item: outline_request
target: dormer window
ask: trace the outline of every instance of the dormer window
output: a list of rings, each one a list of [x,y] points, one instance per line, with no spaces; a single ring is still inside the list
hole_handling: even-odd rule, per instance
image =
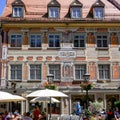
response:
[[[93,8],[93,14],[94,18],[99,19],[105,18],[104,17],[104,5],[105,7],[104,3],[99,0],[98,0],[94,3]]]
[[[23,17],[23,8],[21,7],[14,7],[13,10],[13,17]]]
[[[98,7],[94,8],[94,18],[103,18],[104,16],[104,11],[102,7],[100,7],[96,8]]]
[[[71,10],[71,17],[74,18],[81,18],[81,8],[77,7],[73,7]]]
[[[15,0],[12,4],[12,11],[13,9],[12,16],[15,17],[23,17],[24,15],[24,3],[20,0]]]
[[[49,18],[59,18],[59,8],[57,7],[49,7]]]
[[[57,0],[51,0],[51,1],[48,5],[48,17],[51,18],[59,18],[60,16],[60,5]]]
[[[71,18],[81,18],[82,16],[82,2],[81,4],[78,0],[74,0],[70,5],[70,12]]]

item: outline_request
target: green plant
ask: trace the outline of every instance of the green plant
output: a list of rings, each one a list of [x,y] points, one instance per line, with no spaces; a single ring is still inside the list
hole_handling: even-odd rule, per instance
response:
[[[91,103],[92,111],[93,113],[98,112],[100,112],[103,108],[103,103],[101,102],[96,101],[96,102]]]
[[[45,88],[55,90],[57,89],[57,86],[52,84],[53,85],[45,86]]]
[[[115,101],[114,104],[114,106],[119,108],[120,110],[120,101]]]
[[[83,90],[89,90],[93,88],[95,86],[91,83],[93,82],[82,82],[80,85],[80,86],[82,89]]]
[[[54,84],[49,84],[47,81],[44,86],[45,89],[48,89],[57,90],[57,86]]]
[[[92,114],[91,113],[88,109],[85,109],[85,116],[88,117]]]

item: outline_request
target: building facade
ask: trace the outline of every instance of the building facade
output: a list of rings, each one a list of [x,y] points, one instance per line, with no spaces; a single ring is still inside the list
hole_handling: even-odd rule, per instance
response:
[[[69,98],[61,99],[62,102],[60,104],[56,104],[53,110],[53,113],[62,114],[67,114],[72,112],[73,105],[75,101],[80,101],[82,107],[84,108],[86,103],[85,96],[85,91],[82,91],[80,85],[82,81],[84,81],[83,75],[86,73],[90,73],[90,81],[94,84],[94,88],[89,91],[89,100],[94,101],[98,100],[103,102],[103,106],[106,110],[113,106],[114,101],[120,100],[120,32],[120,3],[116,0],[90,0],[87,2],[84,0],[35,0],[7,0],[6,6],[4,10],[3,14],[1,18],[2,30],[1,34],[2,38],[2,57],[1,62],[2,66],[1,73],[1,89],[17,94],[26,95],[30,91],[38,89],[43,89],[44,85],[47,80],[47,74],[54,74],[54,84],[58,85],[58,90],[59,90],[69,95]]]

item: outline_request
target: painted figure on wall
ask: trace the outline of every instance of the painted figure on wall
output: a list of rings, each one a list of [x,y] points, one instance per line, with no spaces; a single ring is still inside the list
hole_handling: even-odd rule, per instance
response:
[[[115,46],[118,45],[118,38],[116,34],[117,33],[111,33],[111,39],[110,37],[111,41],[111,45]]]
[[[24,35],[24,39],[23,43],[24,45],[28,45],[28,35],[27,34],[29,33],[25,32]]]
[[[69,65],[65,65],[65,75],[66,77],[70,77],[70,66]]]
[[[92,33],[88,33],[88,43],[90,46],[94,44],[94,39],[95,41],[94,34]]]

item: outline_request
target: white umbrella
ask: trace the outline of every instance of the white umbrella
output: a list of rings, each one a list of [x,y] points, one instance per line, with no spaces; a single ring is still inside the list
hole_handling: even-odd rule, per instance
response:
[[[38,101],[45,102],[50,102],[50,97],[35,97],[37,98],[33,98],[30,102],[40,102]],[[52,97],[51,100],[52,103],[59,103],[60,101]]]
[[[0,102],[3,102],[7,100],[8,99],[12,98],[13,95],[7,92],[0,91]]]
[[[50,97],[50,120],[51,118],[51,97],[69,97],[67,95],[61,92],[56,90],[45,89],[43,90],[38,90],[31,93],[26,96],[29,97]]]
[[[43,90],[38,90],[31,93],[26,96],[28,97],[69,97],[67,95],[61,92],[56,90],[45,89]]]
[[[0,92],[0,98],[3,98],[11,96],[12,94],[7,92],[1,91]]]
[[[18,95],[13,95],[13,98],[12,96],[11,101],[22,101],[27,100],[23,97]]]
[[[7,92],[0,91],[0,102],[7,102],[18,101],[22,101],[26,99],[21,96],[11,94]]]

